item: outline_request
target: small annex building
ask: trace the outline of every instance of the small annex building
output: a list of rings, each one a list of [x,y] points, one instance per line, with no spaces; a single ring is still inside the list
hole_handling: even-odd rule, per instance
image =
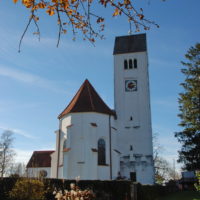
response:
[[[90,82],[86,79],[68,105],[61,113],[58,117],[59,123],[58,130],[55,131],[56,137],[56,149],[47,155],[51,157],[50,172],[50,178],[73,179],[79,176],[81,180],[97,180],[128,179],[139,182],[143,184],[154,184],[154,170],[152,140],[151,115],[150,102],[148,63],[148,58],[146,38],[146,34],[138,34],[132,35],[116,37],[113,54],[114,58],[114,110],[109,108],[94,88]],[[33,168],[30,167],[33,160],[34,152],[27,166],[29,172],[32,173]],[[36,162],[37,169],[34,169],[38,174],[41,168],[40,164]]]
[[[52,151],[34,151],[26,167],[27,167],[27,173],[29,177],[37,177],[41,176],[49,178],[51,177],[51,155],[54,151],[50,150]]]

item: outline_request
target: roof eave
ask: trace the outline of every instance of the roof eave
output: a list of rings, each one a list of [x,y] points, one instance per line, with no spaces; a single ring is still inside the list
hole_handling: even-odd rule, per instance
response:
[[[61,113],[58,117],[59,121],[60,120],[66,116],[70,114],[77,113],[77,114],[82,113],[96,113],[110,115],[116,117],[116,112],[115,111],[105,112],[90,111],[83,111],[81,112],[71,112],[61,115]]]

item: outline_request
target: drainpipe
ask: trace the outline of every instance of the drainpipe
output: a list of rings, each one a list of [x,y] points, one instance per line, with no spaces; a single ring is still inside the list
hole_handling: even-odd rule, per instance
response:
[[[111,115],[109,115],[109,148],[110,152],[109,150],[110,156],[110,178],[112,181],[112,144],[111,129]]]
[[[56,178],[58,178],[59,172],[59,167],[60,153],[60,129],[59,127],[58,136],[58,148],[57,161],[57,167]]]

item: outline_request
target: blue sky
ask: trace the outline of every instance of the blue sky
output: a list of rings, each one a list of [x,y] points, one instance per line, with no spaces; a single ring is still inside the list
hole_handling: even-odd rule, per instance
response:
[[[88,78],[101,96],[110,107],[113,107],[113,57],[112,55],[115,36],[126,35],[129,30],[129,26],[125,18],[116,17],[114,20],[111,16],[110,11],[102,8],[95,9],[101,14],[102,12],[106,17],[106,28],[105,33],[106,39],[96,42],[95,47],[79,38],[74,42],[71,35],[67,34],[63,36],[59,48],[56,47],[57,39],[57,28],[55,18],[40,14],[41,42],[32,34],[33,28],[32,26],[23,40],[21,53],[17,52],[20,38],[28,20],[28,12],[19,4],[15,5],[10,1],[0,1],[0,92],[0,133],[7,129],[13,130],[15,139],[14,143],[14,147],[17,153],[15,161],[27,162],[33,150],[51,149],[55,149],[55,136],[54,131],[58,129],[58,121],[57,117],[66,106],[85,79]],[[178,96],[182,89],[179,85],[184,79],[180,71],[181,67],[180,61],[184,59],[184,55],[189,47],[199,42],[200,30],[200,0],[167,0],[164,2],[160,0],[136,0],[138,6],[143,7],[145,15],[160,25],[160,28],[153,27],[147,33],[150,79],[151,102],[152,116],[152,125],[154,133],[159,133],[159,142],[165,149],[162,153],[172,164],[172,159],[177,159],[177,151],[180,146],[174,136],[174,132],[179,131],[178,104],[177,102]]]

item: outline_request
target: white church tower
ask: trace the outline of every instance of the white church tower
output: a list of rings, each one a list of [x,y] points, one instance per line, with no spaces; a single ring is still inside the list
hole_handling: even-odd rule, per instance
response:
[[[114,91],[115,109],[117,117],[118,145],[118,149],[121,153],[120,166],[120,170],[121,176],[137,181],[143,184],[154,184],[154,168],[153,161],[152,138],[151,118],[150,103],[149,81],[148,68],[148,60],[146,40],[146,34],[139,34],[137,35],[133,35],[116,37],[115,41],[114,52]]]

